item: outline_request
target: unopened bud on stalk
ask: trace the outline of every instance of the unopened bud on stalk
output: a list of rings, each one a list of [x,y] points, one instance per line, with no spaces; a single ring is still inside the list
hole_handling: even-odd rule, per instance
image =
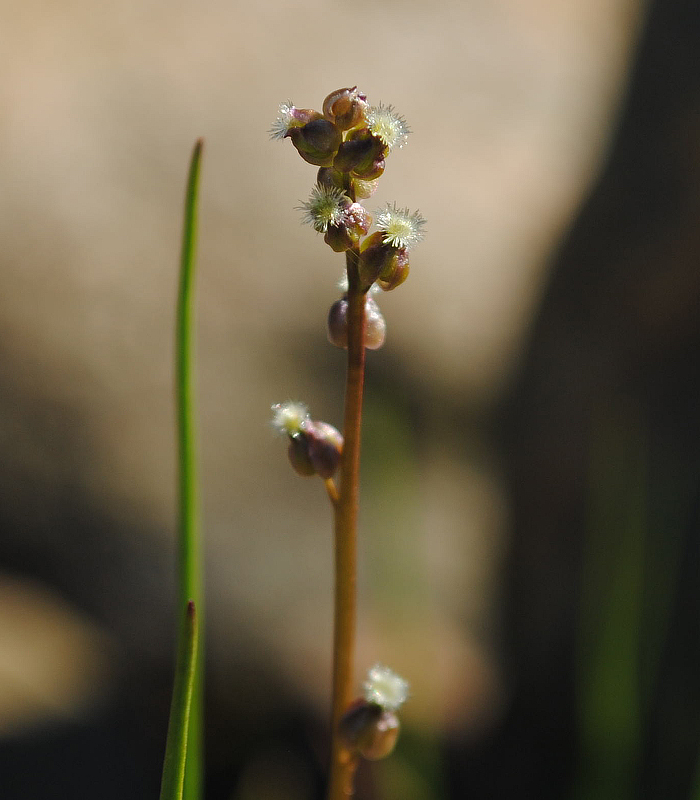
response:
[[[374,299],[366,294],[365,305],[364,347],[371,350],[379,349],[384,343],[386,336],[386,323],[379,307]],[[329,341],[336,346],[347,349],[348,339],[348,325],[347,316],[348,306],[347,295],[333,303],[330,309],[327,324],[327,333]]]
[[[383,233],[379,231],[366,238],[362,244],[358,267],[361,280],[365,286],[370,285],[375,282],[385,291],[398,287],[408,276],[409,270],[409,260],[408,251],[405,247],[397,248],[385,242]]]
[[[329,188],[334,188],[343,192],[345,191],[344,176],[341,172],[331,167],[322,167],[318,170],[317,177],[317,185]]]
[[[323,118],[315,119],[300,127],[292,127],[287,134],[303,159],[309,163],[318,166],[329,166],[333,164],[334,157],[341,142],[342,134],[331,122]]]
[[[279,104],[278,115],[269,132],[272,139],[282,139],[288,136],[293,128],[301,127],[314,120],[322,119],[323,115],[316,111],[311,109],[298,109],[290,102]]]
[[[325,479],[333,476],[338,468],[343,446],[343,437],[337,429],[328,423],[320,421],[309,421],[304,425],[303,435],[307,441],[309,458],[315,469],[316,473]]]
[[[370,132],[368,128],[361,128],[349,132],[346,139],[339,147],[333,162],[334,168],[344,172],[350,172],[354,176],[367,181],[376,179],[381,176],[385,168],[385,159],[388,149],[384,143]]]
[[[289,437],[288,455],[293,468],[299,474],[303,476],[319,475],[324,478],[332,477],[338,467],[343,446],[343,437],[336,428],[325,422],[312,420],[305,405],[296,401],[272,405],[273,416],[272,424],[277,431]]]
[[[389,755],[394,749],[400,730],[400,724],[397,717],[393,712],[384,710],[381,706],[373,703],[368,703],[363,697],[354,702],[339,722],[340,735],[347,746],[355,750],[367,760],[379,760]]]
[[[323,110],[324,116],[336,125],[339,129],[344,131],[354,127],[364,121],[364,115],[368,107],[366,100],[366,95],[358,91],[357,86],[336,90],[327,96],[323,104]]]
[[[376,665],[369,670],[367,680],[364,685],[364,697],[354,701],[339,721],[339,731],[346,744],[370,760],[381,759],[390,754],[394,747],[400,730],[400,724],[395,712],[408,697],[408,685],[406,681],[391,670],[380,665]]]

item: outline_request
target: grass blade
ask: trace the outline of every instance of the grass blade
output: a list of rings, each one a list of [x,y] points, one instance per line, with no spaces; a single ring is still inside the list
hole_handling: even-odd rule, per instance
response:
[[[195,144],[190,163],[185,200],[176,329],[176,380],[179,476],[179,608],[183,608],[191,599],[196,607],[200,634],[197,638],[197,652],[192,680],[192,698],[188,724],[187,751],[183,796],[184,800],[199,800],[202,794],[203,778],[203,643],[204,606],[202,594],[200,517],[196,454],[195,395],[193,373],[194,365],[194,281],[196,254],[198,189],[203,142],[200,138]],[[179,629],[179,649],[188,635],[187,625],[183,623]]]
[[[188,738],[190,712],[197,656],[198,624],[194,603],[189,601],[186,608],[182,628],[185,632],[179,643],[169,721],[160,796],[160,800],[182,800],[183,794]]]

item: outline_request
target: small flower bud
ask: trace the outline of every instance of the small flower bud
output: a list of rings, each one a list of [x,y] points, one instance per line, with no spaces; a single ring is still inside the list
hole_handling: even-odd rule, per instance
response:
[[[362,242],[360,256],[358,264],[359,274],[364,286],[370,286],[381,277],[383,283],[392,284],[391,288],[395,288],[402,281],[397,281],[398,276],[403,275],[403,279],[407,278],[408,253],[405,248],[398,249],[384,241],[384,232],[378,231],[368,237]]]
[[[311,420],[307,408],[303,403],[291,402],[272,405],[273,416],[272,425],[280,433],[289,437],[288,455],[292,466],[298,474],[304,476],[319,475],[324,478],[330,478],[337,469],[342,451],[343,437],[336,428],[325,422]]]
[[[394,749],[400,729],[400,723],[395,714],[374,703],[367,702],[363,697],[353,703],[348,710],[341,718],[339,724],[339,732],[346,745],[360,753],[363,757],[369,760],[379,760],[389,755]]]
[[[344,172],[351,172],[353,176],[368,181],[380,177],[385,167],[385,155],[389,150],[380,139],[376,137],[366,128],[352,130],[340,146],[333,162],[334,168]]]
[[[331,167],[322,167],[318,170],[317,177],[317,184],[325,187],[338,189],[345,192],[344,176],[341,172]]]
[[[384,343],[386,336],[386,322],[377,304],[372,297],[366,296],[365,305],[364,347],[371,350],[379,349]],[[347,349],[348,337],[348,329],[347,314],[348,306],[347,295],[333,303],[329,312],[327,324],[327,334],[329,342],[341,348]]]
[[[310,121],[322,118],[322,114],[311,109],[298,109],[289,102],[285,103],[281,103],[278,110],[278,115],[269,132],[272,139],[282,139],[288,136],[292,128],[301,127],[305,125]]]
[[[396,288],[406,280],[410,272],[408,252],[404,247],[398,250],[394,250],[395,254],[388,264],[382,270],[377,278],[376,283],[383,291],[390,291]]]
[[[316,469],[311,459],[309,452],[308,441],[306,437],[302,432],[289,437],[288,458],[295,472],[303,477],[309,477],[316,474]]]
[[[323,118],[317,118],[310,121],[303,126],[290,128],[285,135],[289,137],[303,159],[309,163],[318,166],[331,166],[343,136],[333,123]]]
[[[375,350],[381,348],[385,341],[386,337],[386,323],[377,303],[372,298],[367,297],[365,309],[366,313],[364,341],[366,349]]]
[[[327,337],[330,343],[341,348],[347,348],[348,335],[347,322],[347,318],[348,302],[346,298],[341,298],[333,303],[329,311],[327,322]]]
[[[317,474],[324,478],[329,478],[333,476],[338,468],[343,446],[343,438],[339,431],[330,424],[320,421],[306,421],[303,432],[308,444],[308,454]]]
[[[323,104],[323,115],[332,122],[341,130],[347,130],[356,126],[364,121],[364,115],[367,108],[366,96],[357,90],[357,86],[337,90],[327,96]]]

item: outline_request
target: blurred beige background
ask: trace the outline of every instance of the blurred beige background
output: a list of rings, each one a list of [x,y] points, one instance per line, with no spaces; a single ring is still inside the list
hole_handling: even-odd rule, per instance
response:
[[[357,83],[372,103],[392,103],[414,131],[406,148],[392,155],[369,210],[390,200],[424,213],[429,234],[412,256],[411,279],[397,292],[378,298],[389,326],[386,348],[371,356],[363,516],[359,672],[380,659],[412,681],[406,719],[435,729],[480,725],[498,712],[498,570],[508,520],[495,463],[479,424],[514,368],[547,271],[547,261],[603,160],[641,16],[635,0],[418,2],[296,3],[26,2],[0,6],[0,175],[2,402],[0,417],[5,503],[17,503],[17,521],[44,532],[52,552],[63,546],[52,530],[52,502],[35,492],[79,487],[99,508],[124,521],[130,547],[171,553],[174,527],[173,320],[182,200],[187,162],[195,137],[205,137],[199,255],[199,396],[213,680],[236,698],[235,670],[246,652],[275,672],[291,693],[324,714],[328,696],[331,572],[330,514],[321,485],[295,476],[268,425],[270,403],[303,398],[315,416],[340,425],[343,355],[325,342],[324,319],[343,264],[299,218],[316,172],[285,142],[271,142],[267,134],[280,100],[318,109],[328,91]],[[8,568],[0,582],[1,733],[96,703],[122,667],[113,631],[68,604],[61,592]],[[44,623],[47,614],[64,615],[78,659],[65,659]],[[89,569],[91,586],[107,595],[120,585],[108,560]],[[149,607],[123,611],[149,647]],[[167,612],[172,586],[154,586],[158,619]],[[395,387],[415,387],[421,410],[416,417],[410,396],[396,400]],[[32,678],[23,665],[40,660],[45,670]],[[13,626],[20,606],[27,623]],[[41,407],[43,427],[31,424]]]

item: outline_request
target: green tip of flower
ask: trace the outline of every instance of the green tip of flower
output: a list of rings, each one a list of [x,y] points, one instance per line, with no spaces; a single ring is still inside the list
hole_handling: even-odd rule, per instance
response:
[[[284,403],[273,404],[271,408],[273,415],[271,422],[274,429],[281,434],[292,437],[300,433],[305,423],[309,418],[309,413],[308,408],[304,403],[293,401],[289,401]]]
[[[377,214],[376,221],[377,228],[384,233],[383,241],[393,247],[409,249],[420,241],[424,235],[424,228],[426,221],[418,210],[411,215],[408,208],[398,209],[395,204],[389,205]]]
[[[364,696],[366,701],[380,706],[386,711],[395,711],[406,701],[409,691],[409,683],[390,669],[377,663],[369,670],[367,678],[364,684]]]
[[[269,131],[270,138],[275,139],[283,139],[287,134],[291,126],[293,119],[293,115],[294,107],[291,101],[279,104],[278,115],[275,121]]]
[[[396,147],[401,148],[406,144],[408,136],[411,132],[403,116],[398,115],[394,110],[393,106],[380,104],[370,108],[366,113],[366,119],[369,130],[383,142],[390,150]]]
[[[317,184],[313,189],[309,200],[298,208],[304,212],[303,222],[311,225],[317,232],[325,233],[330,225],[339,225],[343,218],[343,212],[352,203],[343,190],[336,187]]]

